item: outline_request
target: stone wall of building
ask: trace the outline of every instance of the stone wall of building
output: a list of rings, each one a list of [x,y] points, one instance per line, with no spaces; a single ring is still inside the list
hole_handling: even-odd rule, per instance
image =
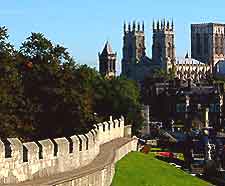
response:
[[[48,139],[34,142],[22,143],[18,138],[8,138],[7,141],[0,141],[0,184],[6,183],[15,183],[47,176],[63,172],[82,167],[90,163],[99,153],[100,145],[110,141],[114,139],[123,137],[129,134],[124,126],[124,119],[122,116],[119,120],[115,119],[115,120],[110,119],[110,121],[97,124],[94,129],[85,134],[78,135],[74,135],[68,138]],[[99,177],[100,173],[103,177],[109,174],[114,175],[114,164],[110,164],[105,168],[94,173],[92,177],[94,179],[95,176]],[[130,145],[129,147],[120,147],[124,149],[119,152],[115,159],[119,159],[131,149]]]

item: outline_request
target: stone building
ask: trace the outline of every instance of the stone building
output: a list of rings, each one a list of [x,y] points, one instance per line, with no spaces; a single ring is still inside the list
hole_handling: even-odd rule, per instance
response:
[[[187,56],[186,54],[185,58],[176,58],[176,62],[175,66],[176,70],[176,75],[179,79],[184,80],[190,79],[194,81],[194,82],[198,82],[207,78],[210,74],[210,66],[194,59],[190,58],[187,53]]]
[[[184,80],[190,79],[196,82],[206,79],[211,74],[216,72],[215,64],[219,61],[224,61],[225,57],[225,49],[224,24],[217,24],[213,23],[205,24],[191,24],[191,58],[187,54],[184,58],[176,57],[175,34],[175,27],[173,21],[162,20],[157,22],[153,21],[152,32],[153,30],[152,59],[146,55],[145,32],[144,23],[140,24],[135,22],[126,24],[124,22],[122,59],[121,63],[123,76],[141,83],[145,78],[147,76],[153,75],[155,71],[162,69],[167,72],[174,71],[177,78]],[[113,53],[109,44],[107,43],[101,55],[99,53],[100,67],[100,72],[104,75],[110,76],[115,75],[114,61],[116,57],[116,53]]]
[[[192,58],[193,58],[211,66],[211,71],[212,73],[214,65],[220,60],[224,60],[225,58],[225,25],[223,24],[211,23],[206,23],[202,24],[192,24],[191,27],[191,54]]]
[[[124,28],[123,45],[122,66],[122,75],[130,79],[132,79],[137,81],[141,81],[145,78],[144,77],[151,73],[151,70],[158,64],[154,65],[151,59],[146,56],[145,48],[146,50],[145,43],[144,23],[140,24],[140,23],[133,22],[132,26],[129,22],[128,26],[125,22],[124,24]]]
[[[172,67],[172,65],[176,63],[175,44],[175,40],[174,27],[173,20],[171,24],[169,23],[171,22],[163,20],[160,25],[159,21],[158,20],[156,26],[154,20],[153,23],[153,38],[152,53],[152,57],[153,63],[157,63],[161,66],[159,67],[162,68],[166,70]]]
[[[173,21],[171,22],[163,20],[158,22],[153,21],[153,34],[152,55],[152,59],[146,56],[145,48],[145,43],[144,22],[141,29],[140,23],[136,24],[134,21],[131,29],[131,24],[124,24],[123,50],[122,69],[122,75],[126,76],[127,78],[142,82],[146,76],[152,75],[157,69],[162,69],[167,72],[173,69],[175,70],[175,75],[179,78],[184,80],[191,79],[195,81],[199,81],[206,78],[210,71],[210,66],[206,64],[195,59],[193,59],[188,56],[184,58],[176,58],[175,34],[175,30]]]
[[[148,92],[146,104],[148,104],[151,108],[155,108],[151,112],[152,117],[162,121],[166,124],[169,124],[169,121],[173,120],[176,123],[182,122],[185,127],[195,127],[201,125],[201,123],[205,123],[205,118],[203,114],[205,109],[209,107],[209,125],[217,129],[225,128],[222,124],[224,123],[224,89],[223,84],[219,84],[210,86],[207,86],[203,84],[197,85],[193,81],[189,80],[185,82],[181,80],[177,79],[169,82],[161,83],[155,83],[149,84],[148,88]]]
[[[173,20],[171,23],[168,21],[163,20],[161,23],[158,20],[156,24],[153,20],[153,36],[152,55],[153,63],[159,63],[161,69],[163,69],[168,72],[172,69],[176,70],[175,71],[175,75],[179,78],[183,80],[192,79],[190,80],[196,81],[196,82],[206,78],[210,71],[210,66],[188,56],[188,52],[185,57],[186,58],[176,57],[175,36],[175,30]]]
[[[105,77],[110,78],[115,76],[116,74],[116,58],[117,54],[113,52],[112,48],[108,41],[107,41],[104,47],[102,52],[98,54],[99,58],[99,72]]]

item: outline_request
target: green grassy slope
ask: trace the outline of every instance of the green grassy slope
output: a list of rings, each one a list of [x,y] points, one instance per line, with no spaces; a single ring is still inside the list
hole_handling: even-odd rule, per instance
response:
[[[130,153],[117,163],[116,168],[116,172],[115,176],[113,180],[112,186],[206,186],[210,185],[210,184],[197,178],[190,175],[172,166],[165,162],[159,160],[155,158],[153,154],[144,155],[143,153],[135,152]]]

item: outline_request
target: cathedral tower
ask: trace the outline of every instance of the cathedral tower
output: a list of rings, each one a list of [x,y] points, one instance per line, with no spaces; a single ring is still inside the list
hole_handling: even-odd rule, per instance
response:
[[[153,20],[153,38],[152,53],[152,57],[153,63],[157,63],[160,64],[161,68],[162,68],[168,71],[168,69],[172,68],[176,60],[175,51],[175,40],[174,35],[175,35],[174,31],[174,27],[173,20],[171,24],[168,20],[166,23],[165,19],[161,21],[161,24],[158,20],[156,24]]]
[[[196,59],[211,66],[211,71],[212,73],[212,69],[219,60],[224,60],[225,58],[225,25],[223,24],[209,23],[205,23],[201,24],[192,24],[191,27],[191,54],[192,58]]]
[[[116,58],[117,54],[113,52],[111,47],[108,41],[107,41],[102,52],[102,53],[97,54],[99,55],[99,72],[105,77],[114,77],[116,74]]]
[[[144,23],[140,24],[139,22],[137,23],[134,21],[132,25],[129,22],[128,26],[125,22],[124,24],[124,28],[123,45],[123,49],[122,68],[122,74],[127,74],[127,69],[126,67],[130,65],[128,64],[136,64],[141,62],[142,57],[146,56],[145,55],[145,42],[144,27]]]

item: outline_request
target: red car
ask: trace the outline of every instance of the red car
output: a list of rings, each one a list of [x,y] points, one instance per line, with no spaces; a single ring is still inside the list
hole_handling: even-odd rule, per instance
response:
[[[173,153],[171,152],[159,152],[158,155],[161,156],[170,158],[174,158],[175,157]]]

